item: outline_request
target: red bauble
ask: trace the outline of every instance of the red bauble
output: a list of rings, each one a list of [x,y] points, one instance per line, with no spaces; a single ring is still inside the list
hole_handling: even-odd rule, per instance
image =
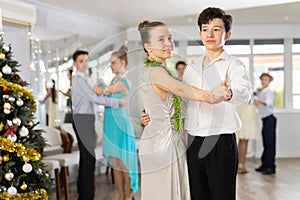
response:
[[[7,88],[2,88],[2,92],[4,93],[8,93],[9,92]]]

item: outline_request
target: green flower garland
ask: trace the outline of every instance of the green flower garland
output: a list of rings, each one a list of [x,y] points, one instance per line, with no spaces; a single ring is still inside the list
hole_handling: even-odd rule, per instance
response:
[[[180,97],[173,95],[173,99],[174,115],[174,120],[173,125],[177,133],[181,133],[183,129],[183,124],[181,118],[181,108]],[[168,69],[160,62],[154,60],[150,60],[148,57],[147,59],[144,63],[146,67],[161,67],[166,70],[166,71],[171,77],[175,78],[169,69]]]

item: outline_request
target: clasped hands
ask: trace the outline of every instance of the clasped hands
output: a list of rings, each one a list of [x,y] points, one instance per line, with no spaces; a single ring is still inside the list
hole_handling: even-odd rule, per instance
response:
[[[210,92],[211,98],[211,102],[208,103],[215,104],[219,103],[223,101],[227,101],[231,99],[232,97],[232,93],[229,82],[226,80],[225,80],[220,83],[220,84],[213,88]]]

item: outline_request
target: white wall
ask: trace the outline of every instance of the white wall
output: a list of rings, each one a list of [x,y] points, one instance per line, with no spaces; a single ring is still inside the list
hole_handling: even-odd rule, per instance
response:
[[[300,157],[300,133],[299,128],[300,116],[300,112],[298,111],[284,111],[280,110],[282,111],[275,111],[275,114],[274,114],[277,119],[276,138],[276,157]],[[259,136],[259,138],[255,141],[251,141],[253,142],[249,144],[248,156],[254,156],[259,158],[262,154],[263,149],[262,146],[262,141],[261,132]]]

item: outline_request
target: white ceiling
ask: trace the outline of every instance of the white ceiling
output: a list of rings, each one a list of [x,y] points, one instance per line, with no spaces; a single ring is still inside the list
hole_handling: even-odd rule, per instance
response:
[[[209,6],[219,7],[228,10],[233,10],[249,8],[295,2],[300,2],[300,0],[213,0],[141,0],[24,0],[28,2],[37,2],[55,7],[72,11],[108,20],[119,24],[125,27],[136,26],[140,22],[146,19],[158,20],[163,19],[174,19],[175,21],[169,21],[173,24],[181,17],[187,20],[187,23],[191,23],[193,19],[188,16],[193,16],[198,15],[200,11]]]

